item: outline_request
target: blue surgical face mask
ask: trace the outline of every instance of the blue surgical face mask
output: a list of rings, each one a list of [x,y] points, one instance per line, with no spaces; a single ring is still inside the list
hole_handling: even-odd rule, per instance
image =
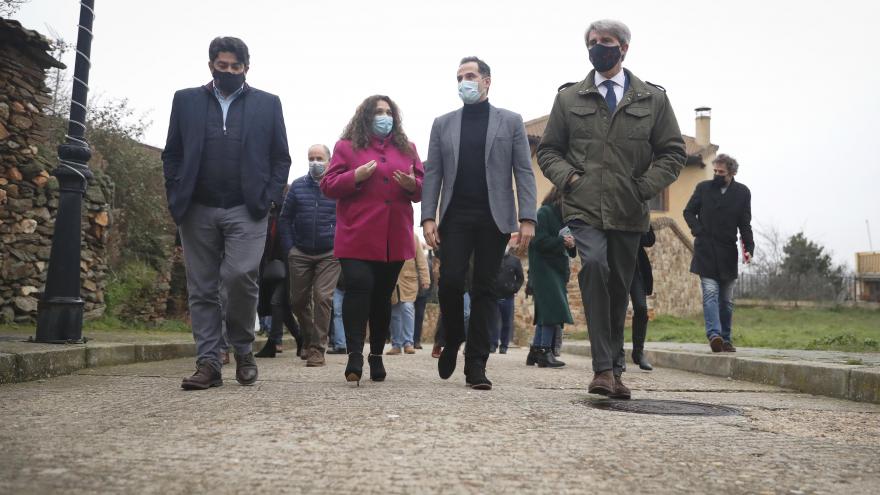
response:
[[[374,118],[372,130],[374,134],[380,137],[385,137],[391,132],[393,125],[393,117],[388,115],[378,115]]]
[[[318,180],[322,177],[325,171],[326,167],[326,163],[322,161],[309,161],[309,173],[313,179]]]
[[[473,104],[478,102],[481,96],[478,81],[466,81],[464,80],[459,83],[459,87],[458,89],[460,97],[465,104]]]

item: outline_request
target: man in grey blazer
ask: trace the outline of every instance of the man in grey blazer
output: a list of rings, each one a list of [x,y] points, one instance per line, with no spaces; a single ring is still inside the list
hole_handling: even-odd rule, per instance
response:
[[[440,307],[446,332],[446,345],[438,361],[438,373],[445,380],[454,372],[459,347],[465,339],[463,298],[466,274],[471,256],[474,260],[473,282],[470,290],[471,312],[467,337],[464,372],[468,386],[481,390],[490,390],[492,385],[484,373],[489,354],[489,317],[495,306],[494,281],[511,234],[519,231],[517,250],[523,254],[534,234],[536,218],[536,186],[531,166],[530,149],[521,115],[490,105],[488,101],[491,74],[489,66],[477,57],[467,57],[461,60],[457,75],[463,107],[435,119],[432,128],[423,184],[421,223],[426,241],[434,249],[439,248],[442,240],[439,292]],[[515,179],[517,193],[515,198],[512,184]]]

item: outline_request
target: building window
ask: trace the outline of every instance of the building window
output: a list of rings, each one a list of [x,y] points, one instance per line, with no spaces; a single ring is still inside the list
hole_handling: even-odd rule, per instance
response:
[[[648,204],[651,211],[655,211],[664,212],[668,211],[668,207],[669,201],[668,202],[669,189],[667,188],[660,193],[649,201]]]

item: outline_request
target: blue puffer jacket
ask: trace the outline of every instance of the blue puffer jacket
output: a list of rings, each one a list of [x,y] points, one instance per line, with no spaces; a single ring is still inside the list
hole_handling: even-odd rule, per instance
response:
[[[334,246],[334,240],[336,220],[336,201],[325,197],[320,190],[319,184],[308,174],[293,181],[284,200],[278,224],[283,252],[288,253],[293,246],[308,254],[318,254],[332,250]]]

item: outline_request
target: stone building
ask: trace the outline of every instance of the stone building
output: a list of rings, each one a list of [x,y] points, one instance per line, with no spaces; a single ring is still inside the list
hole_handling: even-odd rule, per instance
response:
[[[58,200],[58,182],[49,174],[54,164],[42,157],[52,155],[51,150],[44,149],[49,137],[47,119],[42,110],[50,103],[49,90],[45,84],[45,71],[50,68],[64,68],[62,64],[50,55],[50,42],[36,31],[25,29],[16,21],[0,18],[0,322],[34,323],[40,295],[45,283]],[[90,183],[83,205],[83,237],[81,267],[82,292],[87,316],[99,315],[104,309],[104,283],[106,270],[105,249],[110,221],[109,208],[113,192],[113,185],[106,176],[98,176]]]

